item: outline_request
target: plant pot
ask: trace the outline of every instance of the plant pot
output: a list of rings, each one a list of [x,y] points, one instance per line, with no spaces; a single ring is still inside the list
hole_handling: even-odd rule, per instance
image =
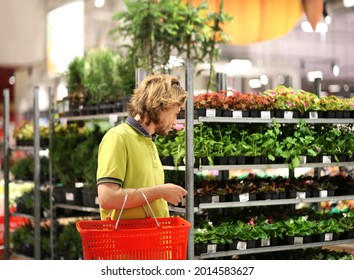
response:
[[[86,189],[82,188],[81,190],[82,194],[82,205],[86,207],[99,208],[99,204],[98,199],[97,189],[92,190],[90,189]]]
[[[325,117],[328,118],[334,118],[332,119],[336,118],[336,111],[332,110],[328,110],[330,111],[325,111]]]
[[[249,115],[248,111],[234,110],[222,110],[222,116],[225,117],[230,117],[238,119],[239,118],[247,118]]]
[[[82,206],[82,193],[80,188],[63,188],[65,197],[65,203],[69,205]]]
[[[201,109],[194,109],[194,119],[198,119],[200,117],[205,117],[206,112],[205,108]]]
[[[354,228],[352,229],[350,229],[345,231],[340,234],[340,239],[354,239]]]
[[[262,157],[260,156],[249,156],[248,158],[247,156],[245,160],[246,164],[261,164],[262,162]]]
[[[312,242],[321,242],[334,241],[339,239],[339,234],[335,233],[320,233],[322,234],[317,234],[312,237]]]
[[[222,117],[222,109],[211,108],[207,108],[206,110],[205,108],[205,116],[208,117]]]
[[[260,117],[260,110],[249,110],[249,117],[253,118],[257,118]]]
[[[257,193],[257,200],[271,200],[272,198],[272,192],[261,192]]]
[[[224,156],[219,156],[221,157],[215,157],[214,160],[214,165],[227,165],[228,163],[228,157]]]
[[[196,243],[195,246],[195,255],[199,256],[200,255],[204,253],[207,253],[208,245],[204,243]]]
[[[288,236],[287,239],[288,245],[296,245],[301,244],[310,243],[312,242],[312,238],[311,235],[306,235],[302,236]]]
[[[244,156],[237,156],[236,158],[236,162],[238,165],[242,165],[246,163],[246,157]]]
[[[228,156],[227,163],[229,165],[236,165],[237,164],[237,160],[236,156]]]

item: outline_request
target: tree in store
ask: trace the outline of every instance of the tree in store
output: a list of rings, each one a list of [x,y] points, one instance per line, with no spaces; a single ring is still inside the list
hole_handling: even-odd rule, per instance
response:
[[[150,73],[162,72],[163,73],[170,71],[171,67],[169,63],[171,55],[175,55],[179,58],[183,57],[190,60],[195,64],[197,63],[206,62],[210,64],[210,80],[214,75],[214,63],[220,56],[220,50],[216,45],[226,43],[230,40],[228,36],[223,30],[223,24],[233,19],[223,11],[223,1],[220,1],[219,12],[210,12],[209,7],[206,0],[195,6],[188,1],[176,0],[144,0],[140,1],[130,0],[125,0],[126,10],[117,12],[114,16],[114,20],[117,21],[117,26],[110,31],[110,35],[119,35],[114,39],[123,38],[129,40],[129,43],[118,46],[127,49],[127,55],[133,61],[135,68],[143,68]],[[208,81],[208,88],[212,82]]]

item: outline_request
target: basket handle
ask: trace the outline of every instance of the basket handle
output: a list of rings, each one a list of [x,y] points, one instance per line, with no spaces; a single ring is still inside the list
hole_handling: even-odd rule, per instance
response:
[[[160,225],[152,208],[144,193],[141,190],[137,189],[137,191],[141,192],[141,193],[147,204],[151,212],[156,223],[157,227],[160,227]],[[125,206],[127,200],[128,194],[123,190],[125,193],[125,197],[122,205],[121,210],[117,219],[115,226],[115,231],[118,228],[119,222]],[[146,214],[148,214],[145,208],[145,206],[143,206],[144,209]]]

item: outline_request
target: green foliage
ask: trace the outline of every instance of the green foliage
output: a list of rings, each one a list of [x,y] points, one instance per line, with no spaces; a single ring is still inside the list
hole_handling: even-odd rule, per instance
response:
[[[13,250],[21,254],[24,254],[30,257],[34,257],[34,228],[32,223],[29,223],[17,229],[12,233]],[[40,237],[41,255],[41,259],[48,259],[50,256],[50,233],[49,228],[45,227],[41,227],[40,231],[41,239]]]
[[[213,64],[219,56],[219,49],[215,45],[228,42],[229,39],[223,30],[222,25],[231,20],[230,16],[224,13],[223,8],[223,0],[217,13],[208,12],[209,8],[206,0],[194,8],[189,2],[185,3],[181,0],[163,0],[159,1],[153,0],[131,1],[125,0],[126,10],[117,12],[114,17],[117,22],[116,27],[111,30],[111,34],[120,36],[131,41],[131,44],[121,46],[128,48],[128,56],[131,60],[136,68],[142,67],[152,74],[161,68],[163,73],[170,69],[168,65],[171,53],[175,52],[178,57],[186,57],[195,63],[204,61],[206,59],[211,65],[211,71],[213,71]]]
[[[76,260],[80,258],[81,257],[82,259],[82,241],[80,235],[77,230],[76,227],[75,223],[69,223],[69,224],[61,226],[59,230],[57,242],[57,255],[59,258],[63,258],[69,260]]]
[[[33,181],[34,177],[34,159],[33,155],[27,155],[26,157],[20,158],[15,161],[14,162],[11,167],[11,172],[16,180]],[[47,182],[49,179],[49,161],[47,157],[40,157],[40,181],[43,182]]]

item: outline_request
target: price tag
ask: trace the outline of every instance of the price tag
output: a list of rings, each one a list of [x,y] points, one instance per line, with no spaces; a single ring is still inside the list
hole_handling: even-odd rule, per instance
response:
[[[237,247],[237,250],[246,250],[247,248],[247,242],[242,241],[238,241],[237,245],[236,249]]]
[[[60,123],[62,126],[66,126],[67,124],[67,119],[65,118],[60,118]]]
[[[323,158],[322,162],[325,163],[331,163],[331,156],[323,156]]]
[[[242,193],[244,194],[240,194],[239,197],[240,202],[245,202],[249,201],[249,193]]]
[[[65,197],[67,201],[74,201],[74,194],[72,193],[65,193]]]
[[[207,253],[215,253],[217,249],[217,244],[208,244],[207,247]]]
[[[261,247],[271,246],[270,245],[270,239],[261,239]]]
[[[181,204],[182,206],[186,206],[186,198],[184,198],[186,197],[182,198]]]
[[[284,119],[292,119],[293,117],[293,111],[284,111]]]
[[[216,196],[212,196],[212,203],[216,203],[219,202],[219,196],[218,195]]]
[[[271,118],[271,114],[270,113],[272,112],[268,111],[261,111],[261,118],[263,119],[267,119]]]
[[[325,233],[325,237],[324,241],[332,241],[333,239],[333,233]]]
[[[319,193],[319,197],[328,197],[328,191],[326,190],[321,190]]]
[[[307,160],[306,156],[301,156],[299,157],[300,163],[301,164],[305,164]]]
[[[69,112],[69,107],[70,109],[69,105],[69,103],[70,105],[69,100],[64,100],[63,103],[63,112]]]
[[[95,200],[95,204],[98,205],[99,205],[98,195],[97,197],[96,195]]]
[[[109,114],[109,122],[113,123],[113,124],[117,122],[118,116],[117,114]]]
[[[206,109],[206,117],[216,117],[216,109]]]
[[[318,112],[314,111],[310,111],[309,114],[309,118],[312,119],[318,119]]]
[[[299,198],[303,199],[306,198],[306,192],[296,192],[296,197]]]
[[[295,236],[294,239],[294,245],[304,244],[303,243],[303,237]]]
[[[238,110],[232,112],[232,117],[235,118],[242,118],[242,111]]]

